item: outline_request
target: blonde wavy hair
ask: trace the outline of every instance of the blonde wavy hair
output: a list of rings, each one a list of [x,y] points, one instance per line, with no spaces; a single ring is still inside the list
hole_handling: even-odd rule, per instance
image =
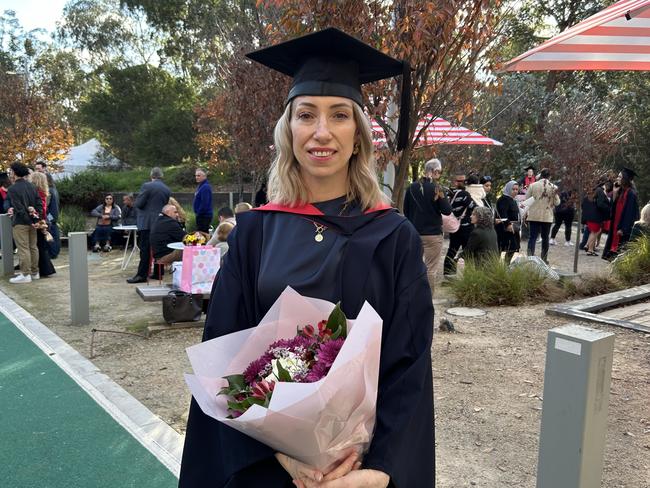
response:
[[[300,166],[293,152],[290,122],[293,102],[287,105],[283,114],[276,124],[274,132],[274,140],[276,151],[276,155],[269,170],[268,189],[269,200],[274,203],[292,206],[298,206],[309,202],[309,196],[307,188],[301,176]],[[347,189],[346,198],[348,202],[357,201],[365,211],[382,203],[389,203],[388,199],[381,190],[379,185],[370,124],[362,110],[357,104],[353,102],[353,111],[358,133],[359,152],[351,156],[348,167]]]
[[[30,179],[32,183],[38,189],[45,193],[47,197],[49,194],[49,189],[46,175],[42,173],[38,172],[31,173]]]

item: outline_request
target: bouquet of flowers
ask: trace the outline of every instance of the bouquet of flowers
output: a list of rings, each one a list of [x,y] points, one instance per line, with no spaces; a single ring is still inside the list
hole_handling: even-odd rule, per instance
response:
[[[54,240],[53,237],[49,231],[49,226],[46,220],[41,219],[36,222],[35,221],[34,227],[43,234],[47,242],[51,242]]]
[[[326,472],[353,449],[361,452],[368,448],[374,428],[382,326],[382,320],[369,304],[365,302],[356,320],[347,320],[339,308],[327,301],[303,297],[288,287],[257,326],[210,340],[186,349],[195,374],[186,376],[186,380],[197,402],[205,414],[275,449]],[[301,324],[318,324],[297,327]]]
[[[242,374],[227,376],[228,386],[221,389],[220,394],[229,396],[228,409],[231,418],[237,418],[254,404],[268,408],[276,382],[312,383],[323,379],[329,371],[344,343],[347,333],[347,320],[338,303],[327,320],[320,321],[316,327],[310,324],[298,328],[296,336],[289,339],[281,339],[272,343],[261,357],[251,362]]]
[[[204,235],[198,232],[193,233],[185,235],[182,242],[186,246],[200,246],[205,245],[207,241]]]

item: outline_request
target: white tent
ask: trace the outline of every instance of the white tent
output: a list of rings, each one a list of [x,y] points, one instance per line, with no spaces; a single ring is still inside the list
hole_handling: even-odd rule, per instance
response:
[[[62,171],[52,175],[57,179],[68,177],[80,172],[88,169],[94,165],[100,164],[100,157],[103,151],[100,143],[97,139],[93,138],[78,146],[75,146],[70,149],[66,158],[61,161]],[[102,157],[101,164],[113,164],[119,161],[114,158],[109,158],[112,160],[107,163]]]

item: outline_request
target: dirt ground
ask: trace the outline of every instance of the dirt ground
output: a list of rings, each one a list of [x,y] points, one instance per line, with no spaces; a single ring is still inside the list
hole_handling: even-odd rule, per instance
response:
[[[481,318],[465,319],[445,315],[446,305],[436,306],[436,324],[443,315],[451,318],[459,334],[436,332],[432,349],[437,433],[437,488],[480,487],[534,487],[535,483],[547,330],[569,321],[544,315],[544,305],[486,308],[487,315]],[[88,253],[91,311],[91,326],[71,326],[67,252],[66,248],[56,261],[57,275],[26,285],[10,285],[6,278],[0,281],[0,288],[86,357],[90,358],[92,329],[131,333],[136,335],[102,332],[95,333],[93,363],[181,434],[185,427],[189,397],[182,374],[191,370],[184,349],[200,341],[201,329],[167,330],[145,338],[141,335],[146,325],[163,324],[160,302],[146,303],[137,296],[134,285],[126,284],[125,279],[135,273],[137,258],[124,272],[120,268],[122,253],[118,250],[105,254]],[[650,484],[650,335],[606,326],[597,326],[616,334],[603,486],[610,488],[648,488]],[[572,248],[553,246],[550,255],[551,264],[567,271],[572,267]],[[581,271],[606,271],[607,264],[600,259],[581,256]],[[434,298],[445,298],[449,291],[438,286]]]

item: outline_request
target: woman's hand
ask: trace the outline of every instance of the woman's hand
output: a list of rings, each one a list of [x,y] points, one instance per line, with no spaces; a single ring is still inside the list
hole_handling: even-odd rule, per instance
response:
[[[316,485],[306,485],[305,482],[319,482],[323,480],[324,476],[322,472],[281,453],[276,453],[275,456],[278,461],[285,470],[290,475],[296,486],[301,487],[318,486]]]
[[[509,224],[506,229],[509,232],[514,234],[514,229],[512,224]]]
[[[322,482],[315,485],[318,488],[386,488],[390,481],[390,477],[385,473],[377,470],[365,469],[360,470],[353,470],[346,475],[335,480]]]
[[[325,482],[338,479],[348,474],[350,471],[360,469],[361,464],[358,460],[358,453],[353,451],[335,468],[322,477],[322,481]],[[284,465],[280,459],[278,459],[285,469],[292,477],[294,484],[299,488],[316,488],[322,485],[319,481],[314,481],[314,479],[302,478],[297,479]],[[291,458],[287,457],[291,461],[305,466],[305,465]],[[306,467],[310,469],[314,469],[308,466]],[[286,456],[281,454],[281,456]]]

